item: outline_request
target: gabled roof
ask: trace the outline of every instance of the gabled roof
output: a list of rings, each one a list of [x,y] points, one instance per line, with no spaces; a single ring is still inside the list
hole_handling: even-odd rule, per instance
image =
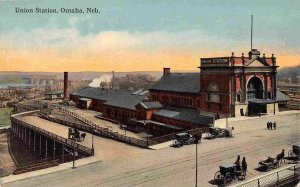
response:
[[[212,117],[201,115],[200,116],[200,111],[193,109],[184,108],[180,108],[168,106],[167,106],[153,114],[164,117],[170,118],[181,121],[192,123],[196,124],[202,127],[208,127],[212,126],[214,122],[214,118]]]
[[[173,92],[195,93],[199,93],[200,89],[200,73],[170,73],[161,77],[161,78],[150,90],[168,91]]]
[[[251,65],[256,63],[255,67],[256,66],[270,66],[266,61],[266,59],[259,57],[256,56],[254,57],[248,61],[247,66],[251,66]]]
[[[122,90],[115,90],[98,88],[90,87],[86,87],[84,88],[79,90],[69,95],[71,95],[78,96],[84,98],[96,99],[101,100],[103,101],[105,105],[113,106],[123,108],[134,110],[136,105],[145,100],[147,100],[147,94],[141,95],[136,95],[132,94],[132,91]]]
[[[139,103],[143,108],[148,109],[155,109],[162,108],[163,107],[160,102],[156,101],[152,102],[151,102],[144,101]]]

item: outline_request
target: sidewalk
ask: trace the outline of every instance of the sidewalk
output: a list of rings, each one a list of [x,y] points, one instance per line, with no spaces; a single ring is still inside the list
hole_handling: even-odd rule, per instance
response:
[[[11,175],[0,179],[0,187],[1,185],[2,184],[9,183],[15,181],[26,179],[33,177],[45,175],[56,172],[66,170],[72,170],[73,162],[67,162],[69,163],[64,163],[57,166],[39,170],[34,171],[21,174],[17,175]],[[91,156],[93,157],[89,157],[81,159],[75,161],[75,166],[78,167],[84,166],[87,165],[98,162],[101,162],[100,159],[95,156]]]
[[[173,143],[173,140],[166,142],[154,145],[147,147],[153,150],[157,150],[170,147]]]
[[[244,116],[238,117],[227,118],[228,122],[229,125],[232,122],[248,120],[253,119],[257,119],[271,117],[275,117],[285,115],[297,114],[298,112],[300,115],[300,111],[298,110],[290,110],[292,111],[287,111],[279,112],[275,115],[271,114],[260,116],[262,117],[257,116],[253,117]],[[214,126],[217,127],[222,128],[226,128],[226,118],[221,119],[215,120],[215,122]]]

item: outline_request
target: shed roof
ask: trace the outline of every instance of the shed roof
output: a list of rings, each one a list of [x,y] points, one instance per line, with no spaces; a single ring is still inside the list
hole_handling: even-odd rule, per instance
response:
[[[194,109],[182,108],[177,108],[169,106],[167,106],[162,109],[154,113],[154,115],[171,118],[177,120],[191,123],[195,124],[200,125],[203,127],[208,127],[212,126],[214,122],[214,118],[209,116],[200,115],[200,111]]]
[[[142,101],[144,102],[140,102],[139,104],[146,109],[153,109],[162,108],[163,107],[161,103],[157,101],[150,102],[146,101]]]
[[[86,87],[84,88],[79,90],[69,95],[72,95],[87,98],[100,100],[104,101],[105,106],[106,105],[135,110],[135,106],[139,103],[143,101],[147,100],[147,94],[141,95],[132,94],[132,91],[122,90],[115,90],[98,88],[90,87]]]

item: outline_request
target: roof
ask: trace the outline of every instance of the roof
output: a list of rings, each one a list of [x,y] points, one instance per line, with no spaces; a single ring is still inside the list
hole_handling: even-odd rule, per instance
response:
[[[149,90],[155,90],[166,91],[175,92],[194,93],[199,93],[200,89],[200,73],[170,73],[161,77],[161,79]]]
[[[138,103],[146,109],[153,109],[162,108],[163,107],[160,102],[156,101],[152,102],[143,101],[145,102],[142,102]]]
[[[276,96],[276,100],[279,101],[286,101],[291,100],[289,96],[283,93],[279,90],[277,88]]]
[[[50,95],[63,94],[64,93],[63,90],[60,90],[56,91],[51,91],[44,94],[45,95]]]
[[[122,90],[105,89],[99,88],[90,87],[86,87],[84,88],[79,90],[69,95],[79,96],[80,97],[93,99],[102,100],[104,103],[106,105],[135,110],[135,106],[141,102],[147,99],[147,94],[141,95],[137,94],[139,95],[132,94],[132,91]]]
[[[262,104],[267,104],[276,103],[276,100],[266,99],[251,99],[253,100],[248,100],[249,103]]]
[[[85,101],[91,101],[91,99],[87,98],[81,98],[78,100]]]
[[[156,125],[166,127],[177,130],[182,130],[183,128],[173,125],[168,124],[155,121],[149,120],[146,122],[148,123],[152,124],[151,123]]]
[[[154,113],[154,115],[170,118],[177,120],[191,123],[195,124],[200,125],[203,127],[211,127],[214,122],[214,118],[209,116],[200,115],[200,111],[194,109],[182,108],[178,108],[167,106],[162,109]]]

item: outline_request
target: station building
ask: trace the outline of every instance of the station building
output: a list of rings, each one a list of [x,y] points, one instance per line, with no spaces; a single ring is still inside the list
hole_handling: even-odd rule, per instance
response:
[[[233,53],[229,56],[208,58],[200,58],[199,73],[172,73],[170,68],[163,68],[163,75],[155,85],[148,91],[141,90],[133,92],[129,91],[87,87],[70,95],[70,99],[77,103],[78,107],[85,108],[90,108],[101,112],[103,117],[120,121],[134,120],[138,123],[143,123],[146,121],[162,128],[171,129],[175,131],[179,128],[188,129],[199,127],[208,127],[213,125],[215,119],[226,117],[232,117],[248,115],[258,115],[270,113],[274,113],[278,111],[278,102],[282,101],[282,98],[276,97],[284,95],[282,93],[278,94],[276,83],[276,78],[277,68],[275,56],[267,57],[256,49],[252,49],[246,57],[244,54],[237,56]]]
[[[264,113],[273,113],[278,111],[278,102],[287,98],[282,98],[282,93],[277,98],[278,92],[276,82],[276,75],[277,71],[276,58],[272,53],[272,57],[266,57],[264,53],[262,56],[258,50],[254,49],[249,52],[248,57],[241,53],[241,56],[235,56],[233,52],[231,56],[224,57],[200,58],[200,73],[171,73],[169,68],[164,68],[164,74],[157,84],[150,89],[150,101],[158,101],[164,104],[180,107],[191,108],[199,110],[200,114],[212,116],[217,118],[242,116],[247,115],[258,115]]]

